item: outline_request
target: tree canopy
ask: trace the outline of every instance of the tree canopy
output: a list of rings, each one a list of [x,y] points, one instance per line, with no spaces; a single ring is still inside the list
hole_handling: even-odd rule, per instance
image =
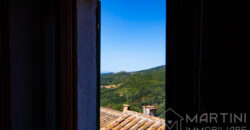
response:
[[[128,104],[130,105],[130,109],[134,111],[141,112],[142,114],[142,106],[145,105],[152,105],[156,107],[157,108],[156,115],[157,116],[164,118],[165,114],[164,115],[165,107],[165,65],[145,70],[134,72],[127,72],[113,73],[102,75],[101,76],[101,84],[102,86],[109,85],[116,85],[120,84],[120,86],[115,88],[104,88],[106,87],[101,88],[101,95],[100,93],[101,101],[101,106],[111,108],[113,109],[122,111],[123,107],[123,104]]]

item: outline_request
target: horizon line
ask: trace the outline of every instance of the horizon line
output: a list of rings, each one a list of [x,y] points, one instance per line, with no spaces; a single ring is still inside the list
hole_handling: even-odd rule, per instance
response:
[[[117,73],[122,71],[129,72],[133,72],[145,70],[150,69],[161,66],[166,66],[166,64],[162,64],[164,65],[159,65],[157,66],[144,69],[135,70],[131,71],[127,71],[122,69],[118,71],[102,71],[99,73]]]

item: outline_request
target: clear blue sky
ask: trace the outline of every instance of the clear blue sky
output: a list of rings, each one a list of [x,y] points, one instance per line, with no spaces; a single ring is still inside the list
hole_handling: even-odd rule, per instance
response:
[[[162,65],[165,65],[165,57],[166,49],[165,45],[166,23],[166,0],[101,0],[101,63],[101,72],[119,72],[120,70],[124,70],[129,72],[134,71],[146,69]]]

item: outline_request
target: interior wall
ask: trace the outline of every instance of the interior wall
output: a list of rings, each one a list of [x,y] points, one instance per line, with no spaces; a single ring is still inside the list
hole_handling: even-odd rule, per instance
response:
[[[200,43],[200,33],[199,29],[200,21],[200,16],[199,14],[200,10],[199,0],[188,0],[190,1],[182,0],[178,1],[174,0],[167,0],[167,31],[166,35],[167,45],[167,54],[166,59],[167,63],[166,72],[166,108],[171,108],[182,114],[193,112],[197,112],[199,108],[199,103],[198,98],[199,92],[197,91],[199,87],[199,82],[198,84],[199,77],[198,73],[199,67],[198,65],[199,61],[199,50],[198,50]]]
[[[10,51],[11,71],[12,95],[11,100],[12,108],[11,106],[12,114],[12,130],[41,130],[48,129],[55,130],[56,121],[56,112],[55,91],[56,87],[55,80],[55,43],[56,45],[55,36],[55,15],[53,1],[48,1],[10,0],[9,3],[9,21]]]

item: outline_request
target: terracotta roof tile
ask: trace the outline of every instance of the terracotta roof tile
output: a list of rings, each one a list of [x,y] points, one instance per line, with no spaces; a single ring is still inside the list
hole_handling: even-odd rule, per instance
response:
[[[147,115],[133,111],[127,110],[129,111],[123,112],[122,112],[106,108],[102,107],[101,106],[100,113],[100,126],[101,130],[129,130],[127,129],[134,130],[147,130],[145,129],[152,130],[165,130],[165,120],[161,118],[156,117]]]
[[[150,127],[150,126],[154,124],[154,121],[149,121],[147,122],[141,126],[138,130],[145,130]]]
[[[116,111],[111,109],[101,108],[100,111],[100,126],[101,128],[105,126],[115,120],[119,118],[122,114],[122,112]]]

